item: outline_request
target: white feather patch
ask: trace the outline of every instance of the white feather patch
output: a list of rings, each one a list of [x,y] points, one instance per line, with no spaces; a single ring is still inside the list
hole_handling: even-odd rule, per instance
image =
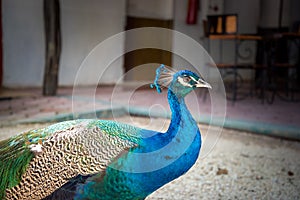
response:
[[[32,144],[30,145],[29,146],[31,151],[35,153],[40,153],[44,150],[42,150],[42,145],[40,144]]]

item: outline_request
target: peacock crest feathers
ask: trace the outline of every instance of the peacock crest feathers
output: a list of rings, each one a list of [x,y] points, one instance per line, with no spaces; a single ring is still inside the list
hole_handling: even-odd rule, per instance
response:
[[[37,199],[63,197],[83,199],[92,197],[104,199],[142,199],[160,187],[185,173],[196,162],[201,146],[201,136],[196,123],[189,112],[184,102],[183,98],[196,87],[209,87],[209,85],[197,75],[190,71],[184,70],[176,71],[163,65],[156,70],[156,77],[151,87],[156,89],[160,94],[163,88],[168,88],[168,98],[172,113],[172,119],[168,131],[164,133],[143,129],[113,121],[86,119],[69,121],[58,123],[43,129],[29,131],[0,142],[0,199]],[[179,146],[171,149],[169,144],[179,145],[180,144],[190,144],[183,152],[179,151]],[[163,165],[164,161],[169,159],[175,157],[174,162]],[[135,166],[143,171],[135,171]],[[155,150],[162,148],[164,152]],[[177,141],[177,136],[182,138]],[[150,167],[145,171],[144,167]]]
[[[177,72],[177,71],[162,64],[159,68],[156,69],[156,76],[153,84],[150,85],[151,89],[152,88],[156,87],[157,92],[160,93],[162,92],[162,87],[168,88],[172,81],[174,77],[174,73],[175,75]]]

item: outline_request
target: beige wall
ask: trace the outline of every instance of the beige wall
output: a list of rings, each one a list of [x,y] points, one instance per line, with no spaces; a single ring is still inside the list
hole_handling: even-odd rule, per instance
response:
[[[60,0],[61,5],[62,43],[63,41],[59,79],[59,85],[73,85],[77,73],[82,63],[86,57],[98,44],[117,33],[124,31],[126,23],[126,16],[154,18],[167,20],[174,19],[174,29],[185,34],[204,46],[206,45],[206,41],[203,37],[202,30],[202,20],[206,11],[202,6],[198,12],[198,23],[194,25],[187,25],[185,21],[187,12],[187,5],[188,1],[180,0],[67,0]],[[41,86],[43,81],[44,61],[44,50],[43,1],[39,0],[2,0],[3,41],[4,55],[3,53],[4,70],[3,85],[9,87],[14,87]],[[239,17],[239,33],[255,33],[258,25],[269,26],[273,24],[276,25],[275,18],[273,12],[260,11],[261,2],[266,3],[274,2],[271,0],[266,0],[262,1],[258,0],[226,0],[223,6],[224,13],[238,13]],[[88,70],[81,74],[77,84],[86,85],[101,83],[112,83],[119,79],[123,71],[123,57],[113,60],[111,64],[104,66],[100,59],[95,56],[88,63]],[[107,51],[101,54],[107,57],[112,54],[122,54],[124,48],[124,42],[125,38],[120,38],[119,42]],[[229,43],[223,45],[223,59],[229,61],[233,61],[233,45]],[[290,7],[292,20],[299,19],[298,4],[299,0],[292,0]],[[220,59],[218,50],[220,46],[218,42],[213,42],[211,45],[211,55],[216,62]],[[175,66],[185,66],[187,62],[175,56],[172,61]],[[255,44],[251,43],[250,48],[254,51],[248,61],[254,61],[255,57]],[[168,39],[165,44],[163,39],[158,37],[157,42],[161,42],[161,46],[170,45]],[[172,40],[172,48],[180,48],[180,43]],[[105,71],[106,72],[99,80],[99,76]],[[204,0],[202,2],[208,2],[208,0]],[[132,40],[136,40],[133,36]]]
[[[96,45],[115,34],[124,30],[126,17],[125,19],[126,6],[125,0],[60,0],[61,10],[62,50],[59,77],[59,85],[73,85],[77,71],[85,58]],[[41,0],[2,0],[3,24],[4,70],[3,85],[7,87],[27,87],[29,86],[40,87],[43,81],[44,61],[45,53],[44,46],[43,4]],[[123,71],[123,60],[120,58],[107,67],[95,62],[91,65],[88,72],[80,75],[79,84],[84,85],[97,84],[99,81],[99,76],[103,71],[107,69],[106,73],[100,80],[100,82],[111,83],[119,79]],[[124,42],[120,42],[113,51],[118,52],[124,48]]]

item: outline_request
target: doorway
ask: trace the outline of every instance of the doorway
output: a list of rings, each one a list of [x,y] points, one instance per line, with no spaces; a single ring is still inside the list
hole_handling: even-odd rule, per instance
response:
[[[143,70],[137,70],[132,73],[129,77],[125,77],[125,81],[143,81],[152,80],[155,75],[155,71],[159,64],[164,64],[171,67],[172,61],[172,53],[168,51],[157,49],[146,48],[144,49],[139,49],[126,53],[124,60],[124,65],[125,73],[131,70],[136,67],[142,67]],[[137,28],[148,27],[159,27],[163,28],[172,29],[173,27],[173,20],[166,20],[145,18],[128,16],[127,21],[126,30]],[[166,49],[171,49],[172,45],[172,34],[162,37],[166,38],[170,38],[170,40],[164,41],[163,45],[169,47]],[[135,40],[129,40],[127,36],[125,40],[125,49],[128,42],[135,42]],[[139,38],[139,34],[134,37]],[[148,39],[146,38],[140,38],[143,39]]]

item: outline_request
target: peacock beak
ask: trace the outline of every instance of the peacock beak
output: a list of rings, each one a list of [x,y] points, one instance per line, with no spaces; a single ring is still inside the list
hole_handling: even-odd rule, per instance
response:
[[[203,80],[203,79],[200,78],[197,82],[195,86],[198,87],[202,87],[212,89],[211,85]]]

